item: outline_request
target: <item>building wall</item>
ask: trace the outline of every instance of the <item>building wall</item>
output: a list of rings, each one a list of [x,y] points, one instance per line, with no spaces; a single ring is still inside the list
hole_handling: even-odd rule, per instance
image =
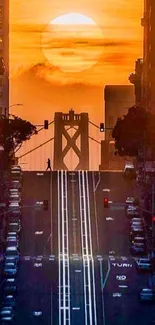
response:
[[[134,105],[135,104],[134,87],[135,86],[126,85],[120,86],[122,85],[107,85],[105,88],[104,94],[105,104],[105,128],[113,128],[116,124],[117,118],[121,117],[126,114],[127,114],[128,108]],[[112,130],[107,130],[105,129],[105,140],[113,140],[112,135]]]
[[[146,109],[150,110],[155,111],[155,35],[155,1],[153,0],[145,0],[144,3],[144,15],[142,21],[142,25],[144,29],[144,35],[143,56],[143,64],[144,68],[143,77],[143,98],[145,105]]]
[[[9,104],[9,0],[0,0],[0,114],[4,114],[8,112]]]

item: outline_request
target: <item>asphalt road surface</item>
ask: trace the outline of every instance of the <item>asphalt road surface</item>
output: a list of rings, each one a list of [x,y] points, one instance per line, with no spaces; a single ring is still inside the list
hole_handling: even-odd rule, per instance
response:
[[[138,295],[141,289],[148,285],[149,277],[144,274],[139,275],[136,271],[134,258],[130,255],[129,246],[129,239],[128,222],[124,212],[124,202],[126,197],[135,193],[134,185],[124,182],[121,172],[65,172],[59,171],[57,172],[25,172],[23,184],[23,205],[22,228],[20,243],[21,259],[17,277],[18,287],[16,314],[16,324],[77,325],[115,325],[119,324],[136,325],[140,324],[149,325],[155,318],[154,305],[143,305],[139,302]],[[109,208],[104,208],[103,201],[107,195],[110,201]],[[43,200],[48,200],[48,211],[43,210]]]

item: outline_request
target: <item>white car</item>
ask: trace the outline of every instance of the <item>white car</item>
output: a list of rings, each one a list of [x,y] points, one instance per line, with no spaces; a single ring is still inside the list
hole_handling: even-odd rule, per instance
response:
[[[129,205],[126,210],[126,213],[127,217],[140,216],[140,212],[137,206],[135,206]]]

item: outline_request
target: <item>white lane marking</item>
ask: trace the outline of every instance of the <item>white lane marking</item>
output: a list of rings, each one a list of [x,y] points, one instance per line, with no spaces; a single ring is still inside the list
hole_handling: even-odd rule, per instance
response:
[[[119,298],[123,295],[120,293],[113,293],[113,297],[119,297]]]
[[[68,317],[68,319],[66,315],[66,320],[67,320],[69,325],[71,324],[70,306],[70,276],[69,259],[69,225],[68,218],[69,220],[68,213],[68,196],[67,179],[67,171],[65,171],[65,181],[66,195],[65,197],[66,201],[65,199],[66,207],[66,222],[67,230],[66,228],[67,241],[66,245],[67,251],[67,283],[68,281],[67,286],[67,291],[66,298],[68,305],[69,310]]]
[[[72,307],[72,310],[80,310],[80,307]]]
[[[102,288],[103,290],[105,286],[108,279],[108,277],[110,272],[111,266],[109,258],[108,260],[108,269],[103,283],[103,288]]]
[[[114,221],[114,218],[110,217],[106,217],[106,220],[109,221]]]
[[[42,315],[42,311],[34,311],[33,314],[35,316],[41,316]]]
[[[126,267],[129,268],[133,266],[132,264],[122,263],[113,263],[111,264],[115,267],[117,267],[121,268],[122,266],[122,268]]]
[[[23,256],[24,260],[30,260],[32,258],[29,256],[24,256],[24,258]]]
[[[121,256],[121,258],[123,261],[128,260],[128,258],[124,256]]]
[[[96,183],[95,190],[96,191],[100,182],[100,172],[98,172],[99,178],[98,182]],[[95,176],[95,172],[93,172],[94,178]]]
[[[117,274],[116,279],[120,281],[125,281],[127,277],[124,275],[118,275]]]
[[[93,256],[92,241],[91,225],[91,221],[90,204],[89,187],[88,177],[88,173],[86,170],[86,178],[87,192],[88,202],[87,200],[88,210],[88,220],[89,228],[90,244],[91,260],[92,264],[92,268],[93,284],[93,290],[92,294],[94,298],[93,300],[94,306],[94,313],[93,313],[95,318],[94,321],[95,319],[95,324],[97,325],[97,316],[96,305],[96,301],[95,296],[96,298],[95,283],[95,279],[94,262]]]
[[[119,288],[128,288],[128,286],[126,285],[119,285]]]
[[[99,261],[100,265],[100,276],[101,290],[102,304],[102,311],[103,321],[103,325],[107,324],[106,323],[105,318],[105,306],[104,301],[103,286],[103,281],[104,283],[103,278],[103,270],[102,263],[103,262]]]
[[[67,178],[67,172],[60,171],[59,173],[58,171],[58,242],[59,264],[59,325],[70,325],[70,284],[69,263],[69,259],[68,226],[68,213]],[[61,194],[61,200],[60,197],[60,192]],[[60,209],[61,206],[61,211]]]
[[[43,233],[43,231],[37,231],[36,230],[35,235],[42,235]]]
[[[115,254],[115,251],[111,250],[113,251],[109,251],[109,254]]]
[[[85,325],[88,325],[87,318],[87,303],[86,286],[86,272],[84,258],[84,232],[85,230],[83,222],[84,221],[83,218],[82,201],[83,195],[82,191],[81,176],[80,172],[78,173],[79,187],[80,205],[80,214],[81,234],[82,249],[83,265],[84,281],[84,299],[85,305],[84,303],[85,307],[84,306],[85,310]]]
[[[93,172],[92,176],[93,184],[94,201],[95,215],[96,232],[97,244],[98,251],[100,250],[99,241],[99,236],[98,227],[98,223],[97,210],[96,201],[95,190],[96,192],[95,185],[95,181],[94,177],[95,177]]]
[[[75,272],[76,273],[81,273],[81,270],[76,269]]]
[[[50,240],[51,238],[50,242],[51,246],[51,254],[53,251],[53,235],[52,237],[53,232],[53,228],[52,225],[53,227],[52,220],[53,222],[52,209],[52,198],[53,200],[52,195],[52,186],[53,188],[52,184],[53,186],[52,181],[52,177],[53,173],[51,171],[50,176],[50,204],[51,202],[50,206],[51,218],[51,235]]]
[[[51,325],[53,325],[53,298],[52,289],[52,285],[51,287]]]
[[[57,178],[58,194],[58,252],[59,260],[58,258],[59,268],[59,325],[61,325],[61,263],[60,256],[61,252],[60,245],[60,192],[59,175],[59,170],[57,173]]]
[[[34,263],[34,267],[38,267],[36,268],[41,267],[42,267],[42,263]]]
[[[86,202],[86,191],[85,186],[84,171],[82,171],[82,178],[83,194],[84,212],[84,222],[85,232],[86,240],[85,238],[86,252],[86,258],[84,258],[84,263],[85,271],[87,268],[88,272],[87,271],[88,279],[88,295],[88,299],[89,315],[90,325],[92,325],[92,308],[91,291],[91,287],[90,270],[90,264],[89,255],[88,238],[89,235],[88,230],[87,219]]]

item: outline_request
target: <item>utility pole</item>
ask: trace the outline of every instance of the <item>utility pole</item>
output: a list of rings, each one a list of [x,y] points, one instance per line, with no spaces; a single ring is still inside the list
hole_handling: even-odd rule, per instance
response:
[[[152,184],[152,251],[154,251],[155,249],[155,222],[154,218],[155,206],[154,198],[155,194],[155,190],[154,181]]]

